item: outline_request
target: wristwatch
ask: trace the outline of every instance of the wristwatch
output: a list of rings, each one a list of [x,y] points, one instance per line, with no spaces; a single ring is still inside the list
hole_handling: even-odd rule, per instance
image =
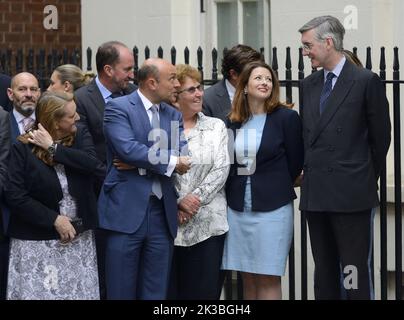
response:
[[[47,150],[49,154],[53,157],[54,156],[56,152],[57,145],[54,141],[48,148]]]

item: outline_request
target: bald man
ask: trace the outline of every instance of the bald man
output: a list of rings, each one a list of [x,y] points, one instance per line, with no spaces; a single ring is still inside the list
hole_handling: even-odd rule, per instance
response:
[[[106,269],[107,299],[166,299],[173,244],[177,229],[177,198],[172,179],[173,171],[183,175],[189,168],[189,158],[180,154],[186,142],[179,138],[184,130],[181,113],[166,103],[175,95],[180,85],[176,77],[175,67],[167,61],[153,58],[146,61],[138,73],[139,89],[132,94],[112,100],[106,105],[104,116],[104,130],[107,147],[107,175],[99,197],[99,226],[107,231]],[[117,158],[131,166],[131,170],[118,170],[112,163]]]
[[[11,81],[11,87],[6,90],[13,107],[10,118],[11,124],[11,136],[12,142],[15,142],[17,137],[22,134],[23,134],[32,127],[35,121],[35,109],[41,93],[40,92],[38,81],[33,74],[27,72],[23,72],[14,76]]]

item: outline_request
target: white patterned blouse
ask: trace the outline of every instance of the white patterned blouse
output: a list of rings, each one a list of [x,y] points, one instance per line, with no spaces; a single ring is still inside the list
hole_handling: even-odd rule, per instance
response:
[[[191,169],[184,175],[175,174],[175,185],[179,195],[178,202],[190,192],[200,197],[201,202],[201,206],[197,213],[185,224],[179,226],[177,236],[175,240],[175,245],[180,246],[191,246],[203,241],[213,236],[222,235],[228,231],[227,214],[227,205],[224,187],[229,172],[230,162],[228,150],[228,136],[226,127],[222,120],[206,116],[199,111],[196,125],[188,133],[186,137],[188,143],[188,147],[192,162]]]

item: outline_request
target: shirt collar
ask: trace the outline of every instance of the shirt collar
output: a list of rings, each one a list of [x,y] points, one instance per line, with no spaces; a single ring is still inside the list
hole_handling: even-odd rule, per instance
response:
[[[225,78],[225,83],[227,91],[229,95],[230,101],[233,102],[234,94],[235,96],[236,88],[226,79]]]
[[[36,117],[35,119],[35,112],[34,112],[28,117],[26,117],[20,113],[15,109],[13,107],[13,114],[15,118],[17,123],[22,123],[20,122],[26,118],[30,118],[35,121]]]
[[[154,105],[148,98],[144,96],[140,90],[141,89],[138,89],[138,93],[141,100],[144,106],[146,111],[147,111]],[[156,104],[158,111],[160,107],[158,103],[157,106]]]
[[[324,68],[324,79],[326,79],[327,75],[329,72],[333,72],[336,77],[340,77],[339,76],[342,71],[344,65],[346,61],[346,60],[345,56],[342,56],[341,60],[339,62],[335,67],[333,70],[325,70]]]
[[[112,92],[107,89],[100,81],[98,77],[98,75],[95,79],[97,86],[98,87],[105,102],[107,102],[108,98],[111,96]]]

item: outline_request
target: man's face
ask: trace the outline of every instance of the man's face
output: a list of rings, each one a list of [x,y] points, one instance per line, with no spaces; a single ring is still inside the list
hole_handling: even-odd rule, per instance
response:
[[[180,84],[177,78],[176,74],[176,70],[174,66],[168,62],[164,62],[160,67],[159,74],[159,78],[157,82],[157,88],[156,92],[160,100],[169,103],[176,98],[178,89],[180,88]]]
[[[133,55],[128,48],[123,47],[119,47],[118,49],[120,53],[119,61],[111,67],[111,74],[112,80],[115,86],[117,91],[123,90],[127,88],[130,82],[134,77],[134,59]]]
[[[303,56],[307,56],[311,59],[312,68],[324,67],[325,62],[327,59],[328,54],[326,46],[326,41],[320,41],[316,39],[315,34],[315,29],[311,29],[302,33],[301,37],[301,41],[303,49]]]
[[[21,73],[16,75],[11,84],[12,87],[7,89],[7,91],[9,98],[13,103],[13,107],[17,110],[16,111],[27,117],[31,115],[35,111],[36,105],[40,96],[40,90],[37,79],[31,74],[27,73]]]

